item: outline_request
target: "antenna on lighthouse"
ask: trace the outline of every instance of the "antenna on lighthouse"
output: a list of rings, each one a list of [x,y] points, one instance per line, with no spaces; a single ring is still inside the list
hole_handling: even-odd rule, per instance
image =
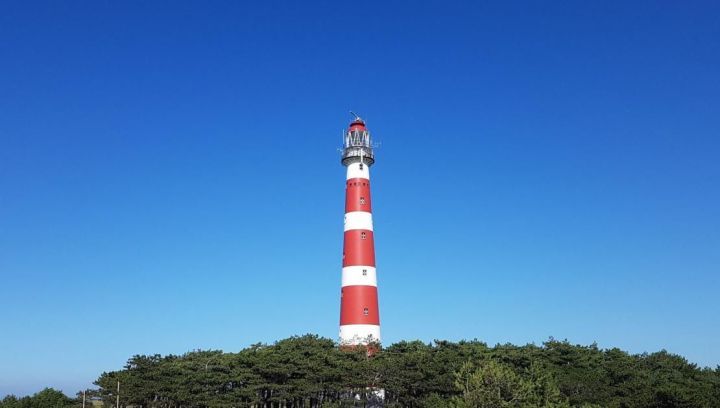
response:
[[[350,111],[354,118],[351,122],[345,133],[343,146],[342,163],[346,166],[352,163],[358,163],[361,169],[366,166],[373,166],[374,160],[373,146],[369,132],[364,121],[357,113]]]

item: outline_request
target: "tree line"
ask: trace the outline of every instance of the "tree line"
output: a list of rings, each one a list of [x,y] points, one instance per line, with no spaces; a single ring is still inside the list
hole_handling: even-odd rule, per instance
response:
[[[117,382],[121,384],[120,407],[172,408],[211,407],[303,408],[343,406],[376,406],[381,399],[386,407],[583,407],[654,408],[677,407],[720,407],[720,368],[701,368],[681,357],[664,351],[648,354],[630,354],[618,349],[600,349],[596,345],[584,346],[551,339],[541,345],[498,345],[491,347],[480,341],[438,341],[428,344],[418,341],[403,341],[378,350],[361,348],[349,349],[339,348],[333,340],[311,335],[283,339],[271,345],[255,344],[236,353],[198,350],[179,355],[134,355],[122,370],[102,373],[95,383],[99,388],[92,393],[108,407],[115,407]],[[78,399],[68,399],[55,405],[22,405],[22,399],[7,396],[0,404],[0,408],[48,408],[77,406]]]
[[[74,408],[82,406],[82,396],[78,398],[71,398],[59,391],[52,388],[47,388],[30,396],[26,396],[19,398],[13,395],[9,395],[0,400],[0,408]],[[91,407],[88,403],[87,408]]]

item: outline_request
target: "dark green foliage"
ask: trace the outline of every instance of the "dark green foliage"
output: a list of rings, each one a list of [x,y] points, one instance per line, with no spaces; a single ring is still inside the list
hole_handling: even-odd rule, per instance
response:
[[[7,396],[2,400],[0,402],[0,408],[72,408],[80,406],[78,400],[72,399],[66,396],[61,392],[51,388],[47,388],[31,396],[27,396],[19,399],[12,395]]]
[[[150,408],[218,407],[297,408],[304,407],[371,406],[368,402],[384,391],[386,407],[453,408],[476,407],[554,407],[615,408],[720,407],[720,369],[701,369],[682,358],[663,351],[651,354],[631,355],[618,349],[601,350],[595,345],[581,346],[551,339],[542,345],[497,345],[491,348],[479,341],[398,342],[370,355],[365,348],[341,349],[331,340],[312,335],[284,339],[272,345],[257,344],[235,353],[216,351],[193,351],[180,356],[133,356],[122,370],[102,374],[95,383],[99,388],[93,396],[102,398],[108,408],[115,405],[117,381],[121,382],[120,405]],[[46,390],[33,396],[20,399],[10,396],[0,402],[0,408],[68,407],[77,406],[77,400],[71,400],[54,390]]]
[[[217,351],[198,351],[179,356],[133,356],[123,371],[103,373],[96,383],[108,403],[112,403],[117,379],[122,382],[121,405],[141,405],[145,407],[282,407],[365,406],[378,390],[384,390],[386,407],[618,407],[720,407],[720,370],[700,369],[682,358],[663,351],[648,355],[632,355],[617,349],[601,350],[596,345],[580,346],[552,339],[540,346],[498,345],[492,348],[479,341],[436,341],[431,344],[404,341],[389,346],[370,357],[365,349],[341,350],[332,340],[307,335],[283,340],[271,345],[254,345],[237,353],[224,353]]]
[[[567,400],[560,392],[548,371],[537,362],[532,363],[528,369],[518,370],[507,364],[502,363],[494,359],[485,359],[475,363],[470,361],[464,363],[456,374],[455,388],[461,390],[461,395],[453,398],[453,404],[459,408],[472,407],[490,408],[499,407],[505,408],[516,407],[530,408],[534,407],[553,408],[562,408],[569,407]]]

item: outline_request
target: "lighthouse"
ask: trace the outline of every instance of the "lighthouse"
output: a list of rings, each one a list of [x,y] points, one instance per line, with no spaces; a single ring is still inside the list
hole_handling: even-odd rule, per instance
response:
[[[374,246],[374,237],[371,205],[370,182],[370,168],[374,163],[374,155],[369,132],[364,121],[358,115],[354,119],[345,133],[342,154],[342,165],[346,167],[346,179],[343,254],[339,343],[346,346],[363,345],[380,342],[380,334],[377,281]]]

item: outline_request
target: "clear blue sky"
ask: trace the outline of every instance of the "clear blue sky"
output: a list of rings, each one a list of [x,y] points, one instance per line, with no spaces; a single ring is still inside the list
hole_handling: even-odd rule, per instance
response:
[[[638,352],[666,349],[713,368],[720,361],[720,7],[716,2],[522,2],[470,3],[262,2],[46,2],[8,1],[0,9],[0,395],[30,393],[49,385],[71,393],[90,384],[102,371],[119,369],[133,353],[182,353],[196,348],[235,351],[257,341],[269,342],[307,331],[336,339],[339,314],[344,177],[337,150],[351,109],[362,114],[381,147],[373,171],[373,200],[384,341],[477,338],[488,342],[539,343],[551,337]]]

